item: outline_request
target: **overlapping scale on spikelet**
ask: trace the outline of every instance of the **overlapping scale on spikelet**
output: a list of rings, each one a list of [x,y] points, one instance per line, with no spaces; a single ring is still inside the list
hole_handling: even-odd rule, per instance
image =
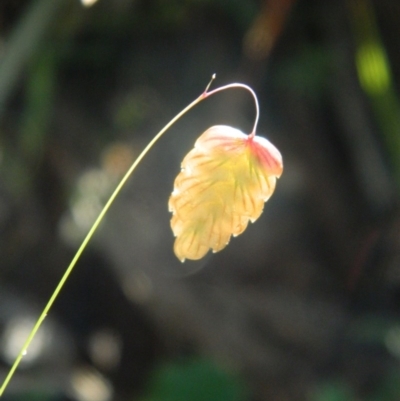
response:
[[[185,157],[181,165],[181,170],[174,183],[174,189],[169,200],[169,209],[172,213],[171,226],[175,237],[174,252],[181,261],[188,259],[196,260],[202,258],[211,248],[213,252],[221,251],[229,242],[231,235],[237,236],[245,230],[249,221],[253,222],[261,215],[265,202],[272,194],[275,188],[276,180],[281,175],[283,168],[281,154],[267,139],[257,136],[251,137],[229,126],[214,126],[205,131],[197,140],[194,147]]]

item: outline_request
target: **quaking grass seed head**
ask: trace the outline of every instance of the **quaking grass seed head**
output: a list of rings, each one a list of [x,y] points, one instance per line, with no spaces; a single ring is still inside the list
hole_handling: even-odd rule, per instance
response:
[[[181,165],[181,171],[175,179],[174,188],[169,200],[169,209],[172,213],[171,227],[175,236],[174,251],[180,261],[187,259],[198,260],[205,256],[210,249],[214,252],[224,249],[229,242],[232,235],[237,236],[245,230],[249,221],[254,222],[261,215],[264,205],[274,191],[277,179],[282,173],[283,167],[281,154],[275,146],[265,138],[246,134],[232,127],[222,125],[209,128],[197,140],[194,147],[184,158]]]

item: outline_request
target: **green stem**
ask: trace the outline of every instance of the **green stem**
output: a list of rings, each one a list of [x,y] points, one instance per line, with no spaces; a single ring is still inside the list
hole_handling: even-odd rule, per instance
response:
[[[71,262],[60,281],[33,328],[24,344],[0,389],[0,397],[2,396],[28,348],[48,313],[54,302],[58,296],[68,278],[76,264],[110,207],[121,190],[140,162],[154,145],[167,130],[180,118],[192,108],[205,98],[203,94],[185,108],[170,121],[149,143],[133,163],[116,188],[105,205],[91,228],[77,251]]]

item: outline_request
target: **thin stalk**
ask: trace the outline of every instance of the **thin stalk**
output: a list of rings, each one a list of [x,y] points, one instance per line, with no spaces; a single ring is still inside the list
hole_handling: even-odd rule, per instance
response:
[[[249,135],[250,137],[254,137],[255,135],[259,119],[259,106],[257,97],[253,89],[248,86],[244,84],[238,83],[233,83],[220,87],[219,87],[209,92],[205,91],[204,95],[202,96],[207,97],[211,96],[216,93],[227,89],[236,88],[242,88],[247,90],[252,94],[255,104],[256,113],[255,120],[252,131]],[[212,81],[211,81],[209,85],[210,85]]]
[[[180,112],[156,134],[136,159],[121,180],[108,200],[83,241],[65,272],[56,288],[42,312],[29,335],[4,381],[0,389],[0,397],[2,396],[9,383],[21,361],[24,355],[26,355],[28,348],[46,317],[49,311],[70,275],[77,262],[102,221],[105,215],[124,186],[136,168],[152,147],[171,126],[192,108],[203,100],[212,95],[223,90],[233,88],[243,88],[249,90],[252,94],[255,100],[256,108],[256,117],[252,132],[250,135],[254,136],[259,116],[259,110],[257,98],[253,90],[246,85],[238,83],[231,84],[217,88],[210,92],[208,90],[212,82],[215,78],[215,73],[210,82],[202,94]]]

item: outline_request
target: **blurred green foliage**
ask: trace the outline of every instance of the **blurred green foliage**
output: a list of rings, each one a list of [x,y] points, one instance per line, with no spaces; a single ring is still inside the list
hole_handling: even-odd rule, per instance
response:
[[[356,398],[351,388],[342,382],[338,381],[332,381],[330,382],[321,383],[315,390],[313,394],[310,396],[309,401],[355,401]]]
[[[355,57],[355,63],[357,70],[360,84],[368,97],[386,147],[397,184],[400,188],[400,102],[395,88],[390,65],[386,52],[377,24],[373,6],[370,0],[349,0],[350,17],[354,34],[356,48]]]
[[[248,400],[248,392],[245,385],[238,376],[229,373],[219,367],[210,360],[204,359],[188,359],[177,362],[172,362],[162,365],[154,371],[153,375],[149,383],[147,394],[142,401],[243,401]]]

